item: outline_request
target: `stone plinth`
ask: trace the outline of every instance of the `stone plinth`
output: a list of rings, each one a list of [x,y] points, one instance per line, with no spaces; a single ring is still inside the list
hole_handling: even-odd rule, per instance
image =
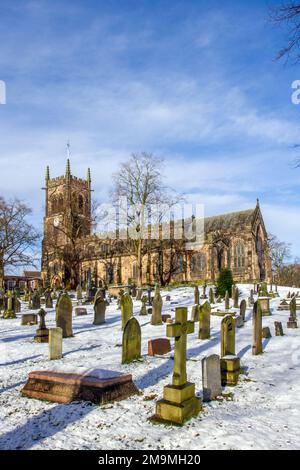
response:
[[[76,400],[90,401],[96,404],[104,404],[113,401],[125,399],[131,395],[138,394],[138,390],[133,382],[131,374],[125,375],[112,371],[100,369],[94,369],[81,372],[76,371],[65,372],[52,370],[46,371],[34,371],[29,374],[29,378],[21,393],[23,396],[58,403],[70,403]]]
[[[21,326],[34,325],[36,325],[38,323],[37,320],[37,315],[35,314],[23,314],[21,318]]]
[[[240,361],[239,357],[235,356],[224,356],[221,360],[221,375],[222,385],[225,386],[233,386],[237,385],[240,369]]]
[[[202,408],[200,400],[195,397],[195,384],[189,383],[184,384],[186,385],[178,386],[171,385],[164,387],[164,391],[163,400],[159,400],[156,404],[156,417],[163,421],[167,421],[182,425],[188,420],[198,415]]]

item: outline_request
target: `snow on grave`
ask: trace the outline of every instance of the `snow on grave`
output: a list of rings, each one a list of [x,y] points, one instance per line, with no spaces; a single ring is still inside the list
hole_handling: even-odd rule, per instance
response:
[[[48,370],[31,372],[27,382],[21,392],[22,396],[64,404],[79,400],[88,401],[98,404],[104,404],[109,402],[122,400],[139,393],[138,389],[133,382],[131,374],[124,374],[114,371],[99,369],[86,369],[81,367],[75,368],[66,367],[62,368],[57,367]]]

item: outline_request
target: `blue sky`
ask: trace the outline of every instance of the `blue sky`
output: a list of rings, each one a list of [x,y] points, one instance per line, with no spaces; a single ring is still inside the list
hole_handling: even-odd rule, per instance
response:
[[[254,207],[259,196],[268,230],[293,245],[293,256],[300,256],[300,220],[299,215],[300,171],[293,168],[292,162],[300,153],[293,145],[300,143],[300,107],[291,103],[291,83],[300,77],[299,67],[274,61],[275,54],[286,41],[285,31],[274,27],[268,20],[268,7],[282,2],[261,0],[257,1],[158,0],[12,1],[0,0],[0,79],[7,83],[7,105],[0,105],[0,194],[9,197],[16,196],[25,200],[34,208],[34,222],[41,225],[43,212],[43,181],[45,166],[49,164],[52,177],[64,173],[67,141],[71,141],[71,161],[73,173],[85,177],[87,167],[91,166],[94,194],[98,200],[106,202],[112,174],[131,152],[148,151],[164,158],[168,185],[186,194],[189,200],[204,204],[207,215]]]

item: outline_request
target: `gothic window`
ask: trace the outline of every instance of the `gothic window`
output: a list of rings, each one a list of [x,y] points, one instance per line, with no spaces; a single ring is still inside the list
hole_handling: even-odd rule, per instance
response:
[[[64,200],[63,195],[60,195],[58,199],[58,206],[57,210],[58,212],[62,212],[64,207]]]
[[[51,213],[54,214],[57,212],[57,201],[56,197],[52,197],[50,201],[51,209]]]
[[[108,284],[112,284],[114,281],[114,271],[113,266],[110,262],[106,267],[106,276]]]
[[[132,269],[132,277],[133,279],[137,279],[138,275],[137,268],[137,262],[135,262],[137,261],[133,262]]]
[[[194,274],[200,273],[204,271],[205,271],[206,265],[206,258],[205,254],[201,253],[197,253],[197,254],[192,255],[191,260],[191,272]]]
[[[235,269],[240,269],[244,268],[245,264],[245,251],[243,243],[240,241],[238,241],[234,249],[234,265]]]
[[[175,273],[179,274],[183,272],[183,255],[181,254],[176,254],[174,258],[174,263],[173,261],[174,267],[174,269]]]

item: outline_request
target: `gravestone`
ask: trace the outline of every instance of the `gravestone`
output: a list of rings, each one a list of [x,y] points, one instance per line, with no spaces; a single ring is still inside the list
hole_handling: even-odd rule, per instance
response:
[[[23,314],[21,318],[21,326],[25,326],[29,325],[29,326],[38,324],[37,323],[37,315],[35,314]]]
[[[15,294],[14,299],[14,312],[16,313],[20,313],[21,311],[21,303],[18,297]]]
[[[208,285],[204,284],[203,289],[203,293],[201,297],[201,299],[205,299],[203,300],[207,299],[207,293],[206,295],[207,286]]]
[[[59,297],[56,307],[56,326],[62,328],[63,332],[63,338],[73,337],[72,322],[72,302],[68,294],[64,293]]]
[[[76,289],[76,297],[78,301],[81,301],[83,298],[83,296],[81,284],[78,284],[77,288]]]
[[[167,336],[175,338],[174,365],[172,385],[168,385],[164,387],[164,398],[156,403],[156,413],[154,418],[160,421],[173,423],[182,425],[187,420],[198,415],[201,409],[201,402],[195,395],[195,384],[187,382],[186,364],[187,354],[187,335],[194,332],[194,323],[187,320],[187,307],[176,308],[176,323],[167,325]]]
[[[244,325],[244,320],[242,316],[240,315],[239,315],[235,317],[235,324],[237,329],[238,327],[238,329],[243,327]]]
[[[250,291],[250,295],[248,299],[248,303],[249,307],[253,306],[254,304],[254,294],[252,288]]]
[[[210,328],[211,308],[209,302],[205,302],[204,304],[200,306],[199,321],[199,329],[198,338],[202,340],[210,339]]]
[[[138,321],[133,317],[127,321],[124,329],[122,343],[122,364],[129,363],[141,358],[141,329]]]
[[[105,323],[105,316],[106,306],[106,302],[104,298],[100,296],[101,297],[96,297],[96,299],[94,305],[94,319],[93,324],[96,325],[100,325],[104,323]]]
[[[234,386],[237,384],[240,370],[240,361],[239,357],[235,356],[235,319],[230,315],[226,315],[223,319],[221,323],[221,377],[222,385],[227,386]]]
[[[160,355],[164,355],[170,352],[171,351],[171,347],[170,340],[166,338],[159,338],[152,340],[148,341],[148,355],[151,356]]]
[[[127,293],[123,293],[120,299],[120,305],[122,321],[122,329],[123,331],[127,323],[131,318],[133,315],[133,302],[130,295]]]
[[[51,370],[47,371],[34,371],[29,374],[29,379],[21,392],[22,396],[43,400],[56,403],[67,404],[73,401],[86,401],[101,405],[118,400],[119,401],[127,398],[138,393],[138,389],[133,382],[130,374],[125,375],[118,372],[101,369],[87,369],[76,367],[72,372],[72,368],[67,368],[65,366],[63,371]]]
[[[50,328],[49,331],[49,359],[52,360],[57,360],[62,358],[62,349],[63,337],[63,333],[62,329],[59,327],[57,328]]]
[[[31,299],[31,308],[32,310],[36,310],[40,309],[41,305],[40,299],[40,295],[39,295],[38,291],[35,291],[32,296]]]
[[[139,301],[142,299],[143,295],[143,289],[141,288],[137,288],[137,291],[136,300],[140,300]]]
[[[200,310],[200,305],[194,305],[192,308],[191,317],[191,321],[196,322],[200,321],[199,320]]]
[[[255,355],[259,355],[263,353],[262,338],[262,315],[261,306],[259,301],[258,301],[254,303],[253,314],[253,335],[252,354]]]
[[[279,336],[280,337],[284,336],[282,323],[277,321],[274,323],[275,327],[275,336]]]
[[[172,301],[171,300],[171,296],[169,295],[167,295],[165,300],[168,302]]]
[[[237,287],[235,287],[234,294],[234,299],[233,297],[234,303],[234,308],[239,308],[239,291]]]
[[[49,331],[47,327],[46,328],[45,319],[46,313],[44,309],[40,309],[40,312],[39,310],[38,315],[40,319],[39,327],[36,332],[34,339],[35,342],[43,343],[47,343],[48,341],[49,335]]]
[[[215,304],[215,297],[213,288],[210,288],[209,291],[209,300],[210,304]]]
[[[272,337],[271,332],[269,327],[263,327],[262,330],[262,338],[264,339],[268,339]]]
[[[76,318],[78,316],[86,316],[88,313],[86,308],[82,307],[75,307],[75,314]]]
[[[163,302],[160,293],[159,286],[156,286],[155,293],[152,304],[152,308],[151,325],[160,325],[162,324],[162,320],[161,315]]]
[[[16,318],[16,315],[14,309],[14,299],[13,292],[9,291],[8,291],[4,300],[5,305],[6,304],[5,308],[6,308],[3,314],[3,319],[12,319]]]
[[[194,291],[194,305],[199,305],[200,297],[199,290],[198,286],[195,286]]]
[[[225,298],[225,311],[228,311],[230,307],[230,298],[229,293],[230,292],[226,291]]]
[[[297,307],[296,303],[296,299],[297,298],[293,297],[290,302],[290,314],[289,319],[287,323],[287,328],[292,329],[297,329],[297,316],[296,311]]]
[[[53,307],[53,302],[52,298],[51,293],[48,289],[45,293],[45,308],[47,308],[52,309]]]
[[[140,312],[140,315],[143,316],[147,315],[147,297],[145,294],[141,299],[142,304]]]
[[[246,300],[242,300],[240,304],[240,315],[243,319],[244,323],[245,322],[245,318],[247,307]]]
[[[203,402],[208,402],[213,400],[222,395],[221,378],[220,358],[217,354],[213,354],[202,359],[202,376],[203,398]]]
[[[259,306],[260,304],[261,314],[263,316],[269,316],[271,315],[270,306],[270,301],[269,297],[259,297],[258,300]]]

